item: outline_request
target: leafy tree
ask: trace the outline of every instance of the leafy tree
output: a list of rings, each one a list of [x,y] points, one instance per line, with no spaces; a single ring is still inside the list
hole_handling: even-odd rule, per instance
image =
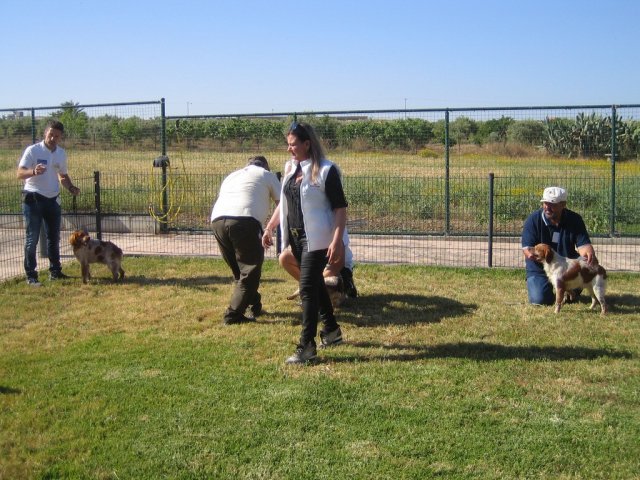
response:
[[[445,143],[445,119],[436,121],[432,124],[432,128],[433,138],[440,143],[444,145]],[[450,130],[449,141],[449,145],[452,146],[456,144],[457,142],[456,138],[452,137]]]
[[[450,122],[449,128],[450,136],[456,140],[456,143],[467,143],[478,130],[478,126],[477,122],[465,116],[457,117],[453,122]]]
[[[488,141],[493,142],[499,142],[506,143],[507,139],[507,133],[510,126],[516,122],[513,118],[503,116],[498,119],[491,119],[483,122],[479,122],[477,132],[474,137],[475,143],[484,143]]]
[[[522,121],[517,121],[510,124],[507,130],[507,139],[509,142],[535,146],[544,144],[545,125],[541,121],[533,120],[524,120]]]
[[[113,140],[122,142],[126,145],[130,145],[142,139],[142,133],[143,131],[140,124],[143,121],[137,117],[130,117],[123,119],[113,117],[111,121],[111,135]]]
[[[58,119],[63,123],[65,130],[65,137],[73,139],[82,139],[88,136],[87,132],[89,120],[87,115],[79,105],[70,100],[61,104],[61,110],[54,112],[53,116]]]

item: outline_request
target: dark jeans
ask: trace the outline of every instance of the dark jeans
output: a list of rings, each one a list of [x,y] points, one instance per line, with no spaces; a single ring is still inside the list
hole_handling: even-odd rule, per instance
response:
[[[231,268],[235,283],[229,306],[224,315],[225,319],[233,320],[244,314],[248,306],[260,303],[260,296],[258,292],[261,276],[261,270],[264,260],[264,249],[261,243],[262,228],[259,222],[251,217],[224,217],[215,220],[212,224],[214,234],[225,262]]]
[[[47,252],[50,265],[49,269],[51,273],[56,274],[61,272],[61,268],[59,246],[60,242],[61,210],[56,198],[51,199],[35,193],[25,193],[22,207],[26,230],[26,239],[24,253],[24,268],[28,278],[38,279],[36,252],[42,225],[44,225],[47,241]]]
[[[299,286],[303,312],[300,345],[304,346],[315,339],[319,319],[324,323],[323,332],[328,333],[338,328],[330,298],[324,282],[323,271],[327,263],[327,249],[313,251],[309,252],[305,232],[299,230],[295,236],[289,232],[289,239],[293,253],[300,266],[300,279]]]

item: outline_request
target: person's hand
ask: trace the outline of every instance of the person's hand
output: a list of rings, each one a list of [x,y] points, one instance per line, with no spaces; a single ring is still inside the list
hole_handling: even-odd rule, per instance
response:
[[[585,259],[586,257],[587,264],[591,266],[598,263],[597,259],[595,256],[594,252],[590,250],[587,250],[584,254]]]
[[[584,258],[585,258],[588,265],[591,266],[595,264],[597,265],[598,261],[595,255],[595,251],[591,245],[587,245],[582,247],[578,248],[578,253]]]
[[[270,230],[268,230],[268,229],[264,231],[262,238],[262,244],[263,248],[267,249],[273,245],[273,241],[272,236]]]
[[[80,193],[80,189],[76,186],[73,185],[69,187],[69,191],[72,195],[76,196]]]

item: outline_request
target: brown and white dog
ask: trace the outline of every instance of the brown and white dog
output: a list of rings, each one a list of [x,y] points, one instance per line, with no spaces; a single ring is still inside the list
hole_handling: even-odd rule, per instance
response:
[[[559,312],[565,301],[565,294],[570,295],[571,290],[584,288],[588,291],[592,299],[590,309],[594,309],[598,302],[601,307],[601,315],[605,315],[607,308],[605,298],[606,270],[596,262],[592,265],[588,264],[585,258],[570,259],[560,255],[548,245],[540,243],[534,247],[533,258],[542,263],[545,272],[556,293],[555,313]]]
[[[337,308],[343,304],[346,298],[346,295],[344,286],[344,282],[341,276],[336,276],[329,274],[324,277],[324,282],[332,304],[333,308]],[[300,291],[298,287],[296,291],[287,297],[288,300],[300,300]],[[327,270],[325,270],[325,275],[327,274]]]
[[[83,283],[85,283],[91,278],[89,264],[94,263],[102,263],[108,266],[112,273],[114,281],[124,278],[125,272],[121,267],[123,252],[118,246],[111,242],[91,239],[86,230],[76,230],[69,236],[69,241],[73,248],[74,256],[80,261]]]
[[[344,285],[344,281],[340,275],[335,276],[329,275],[324,277],[324,282],[328,292],[333,307],[336,308],[342,305],[346,297]]]

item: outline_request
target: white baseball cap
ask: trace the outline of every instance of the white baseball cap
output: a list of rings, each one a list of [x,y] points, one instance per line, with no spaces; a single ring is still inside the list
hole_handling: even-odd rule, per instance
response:
[[[560,187],[549,187],[544,189],[543,196],[540,202],[550,203],[554,204],[567,201],[567,194],[566,190]]]

